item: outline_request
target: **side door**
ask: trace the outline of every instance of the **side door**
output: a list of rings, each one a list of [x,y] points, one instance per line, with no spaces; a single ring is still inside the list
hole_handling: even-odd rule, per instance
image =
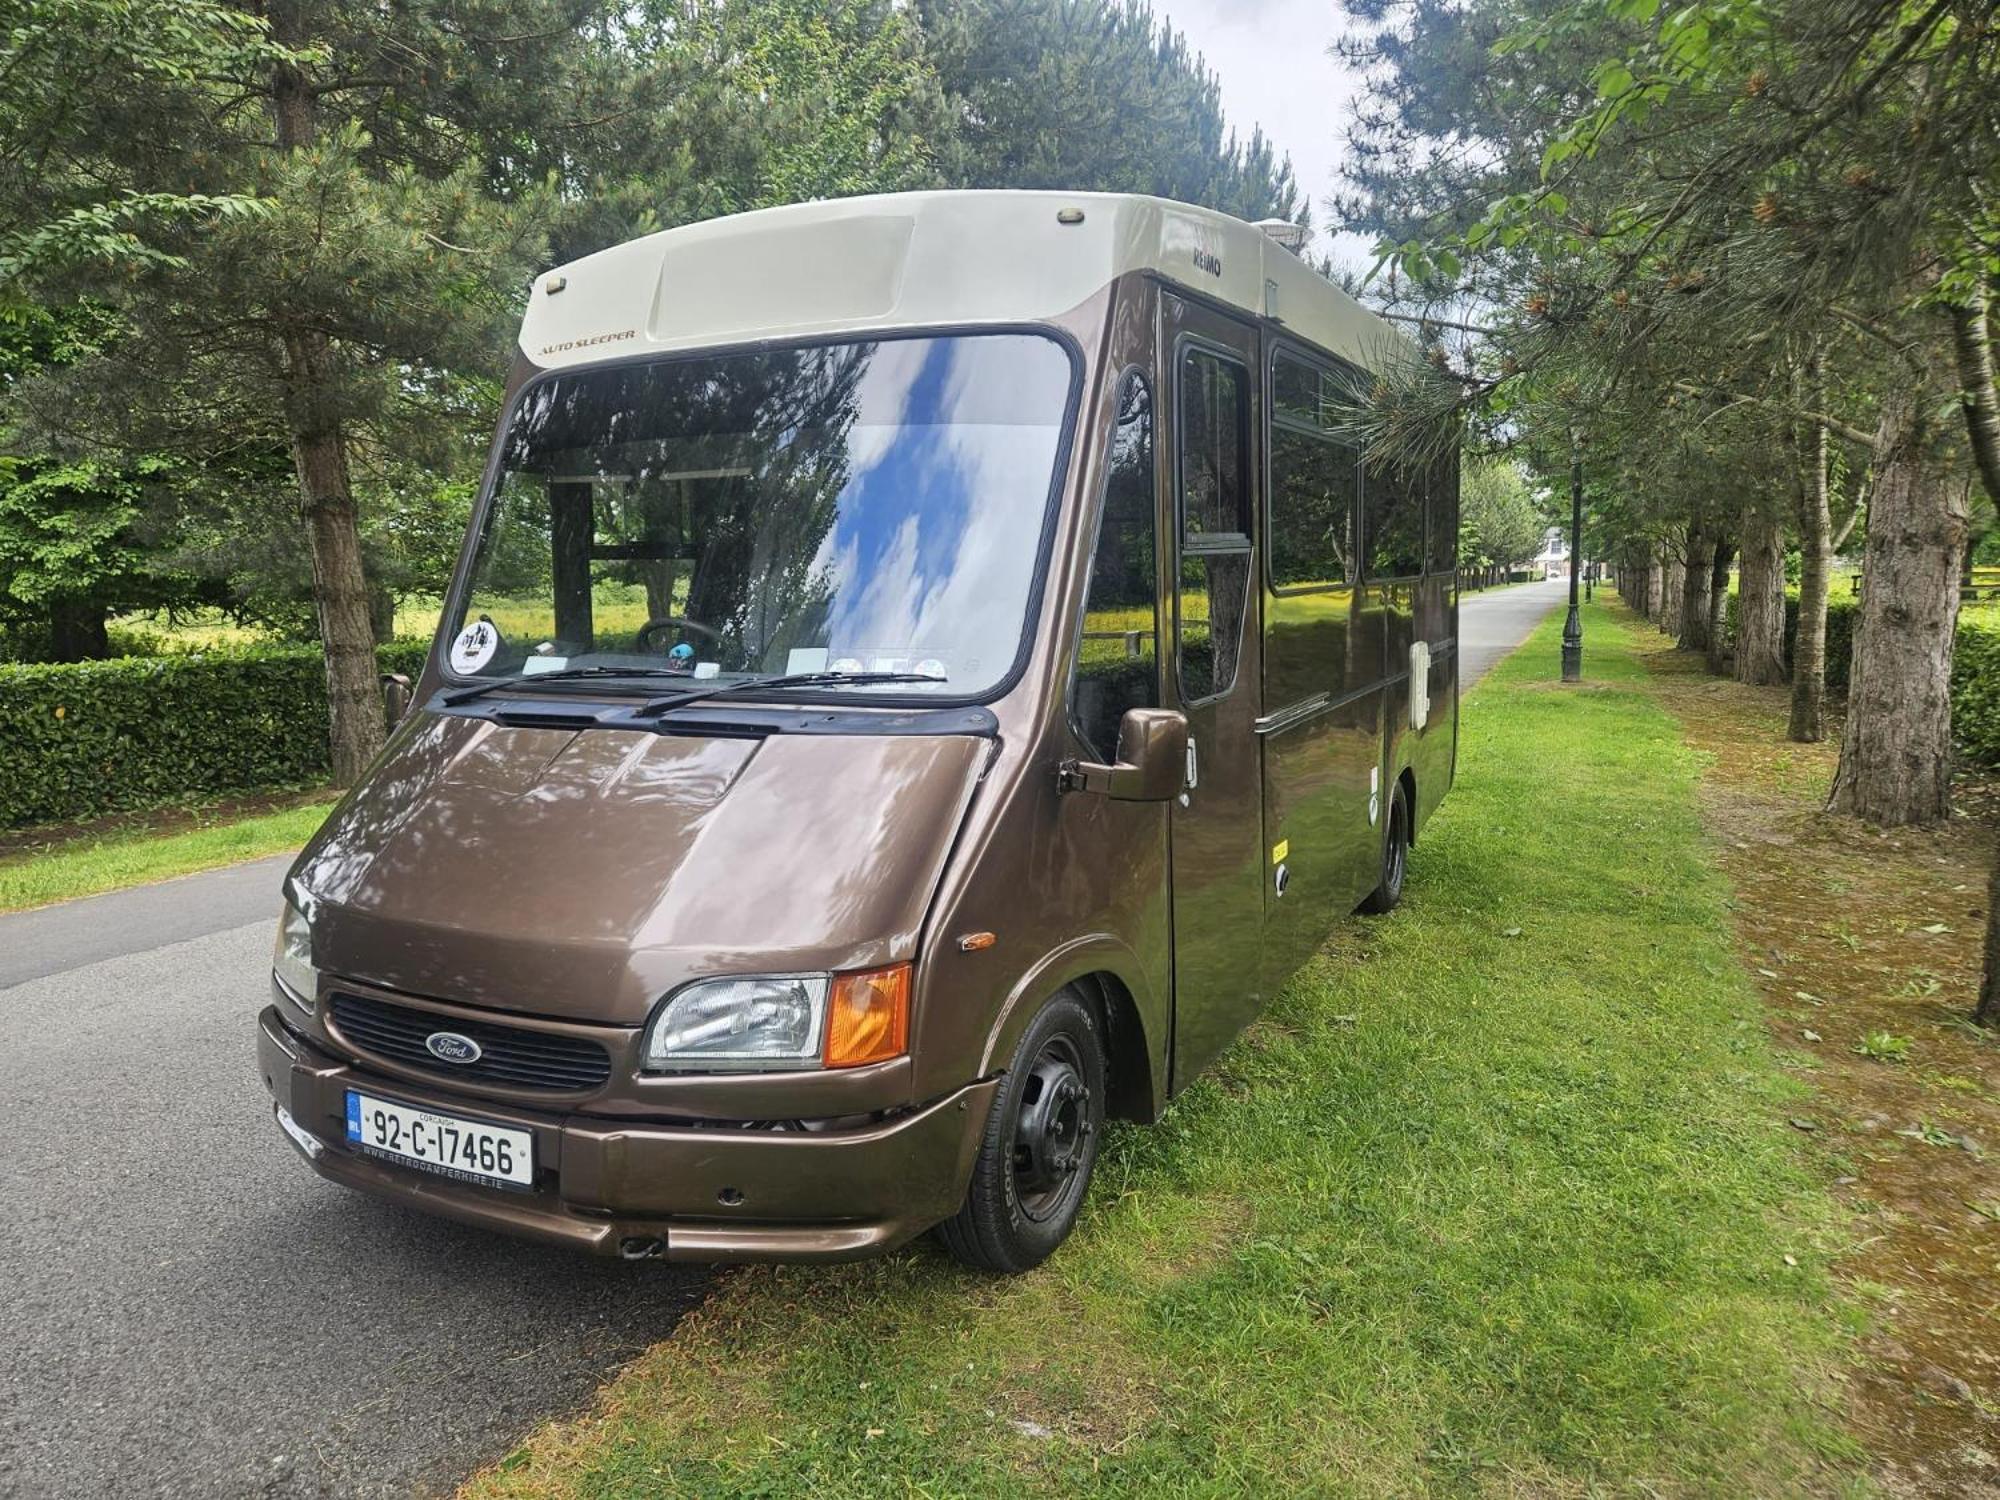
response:
[[[1370,791],[1380,783],[1382,693],[1380,636],[1356,625],[1361,453],[1341,440],[1331,416],[1340,388],[1352,380],[1321,355],[1279,339],[1268,359],[1263,616],[1263,714],[1258,723],[1263,749],[1265,840],[1271,865],[1266,882],[1265,989],[1274,993],[1320,945],[1333,925],[1376,883],[1380,840],[1369,814]]]
[[[1161,301],[1161,349],[1171,369],[1173,461],[1169,469],[1171,533],[1175,542],[1171,692],[1190,722],[1187,781],[1172,814],[1172,867],[1175,962],[1174,1089],[1192,1081],[1257,1013],[1262,1004],[1263,873],[1261,765],[1255,725],[1260,709],[1260,649],[1253,527],[1257,506],[1257,335],[1252,327],[1168,293]]]

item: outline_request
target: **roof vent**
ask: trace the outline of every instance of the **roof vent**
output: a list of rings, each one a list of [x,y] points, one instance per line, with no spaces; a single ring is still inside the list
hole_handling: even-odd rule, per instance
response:
[[[1297,255],[1304,248],[1310,233],[1308,227],[1280,218],[1268,218],[1257,222],[1254,226],[1283,248]]]

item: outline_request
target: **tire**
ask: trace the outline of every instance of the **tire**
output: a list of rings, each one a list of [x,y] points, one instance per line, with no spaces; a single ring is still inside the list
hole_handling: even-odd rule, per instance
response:
[[[1387,914],[1396,908],[1402,898],[1407,869],[1410,840],[1411,812],[1403,781],[1397,780],[1390,802],[1388,820],[1385,832],[1378,886],[1360,903],[1359,911],[1374,915]]]
[[[948,1253],[969,1267],[1014,1275],[1040,1264],[1069,1236],[1086,1196],[1103,1132],[1106,1086],[1102,1025],[1096,1009],[1071,989],[1054,994],[1028,1026],[1009,1063],[987,1120],[964,1205],[935,1231]]]

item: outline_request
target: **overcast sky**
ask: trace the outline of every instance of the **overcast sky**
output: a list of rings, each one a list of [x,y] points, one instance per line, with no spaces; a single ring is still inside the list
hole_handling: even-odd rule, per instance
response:
[[[1227,119],[1244,137],[1259,123],[1281,152],[1289,152],[1300,188],[1311,200],[1320,249],[1332,251],[1342,264],[1368,265],[1367,242],[1352,236],[1328,236],[1325,200],[1334,189],[1336,164],[1356,82],[1326,50],[1344,24],[1332,0],[1153,0],[1155,10],[1184,33],[1218,76]]]

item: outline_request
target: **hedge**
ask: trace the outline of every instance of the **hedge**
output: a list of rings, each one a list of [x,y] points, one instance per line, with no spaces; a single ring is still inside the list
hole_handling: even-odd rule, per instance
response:
[[[2000,766],[2000,628],[1985,624],[1974,624],[1961,619],[1957,626],[1951,689],[1954,734],[1968,758],[1986,766]]]
[[[191,796],[297,785],[322,779],[331,768],[323,656],[316,647],[271,646],[78,663],[0,666],[0,827],[79,817],[173,802]],[[382,670],[417,673],[429,647],[425,641],[399,641],[378,649]]]
[[[2000,767],[2000,627],[1961,619],[1957,623],[1951,689],[1954,736],[1966,758],[1981,765]],[[1844,599],[1828,601],[1826,641],[1825,679],[1830,692],[1845,693],[1850,680],[1854,631],[1861,611],[1858,602]],[[1787,597],[1784,650],[1788,661],[1793,658],[1799,607],[1797,597]],[[1733,640],[1736,626],[1737,598],[1732,594],[1727,605],[1727,627]]]

